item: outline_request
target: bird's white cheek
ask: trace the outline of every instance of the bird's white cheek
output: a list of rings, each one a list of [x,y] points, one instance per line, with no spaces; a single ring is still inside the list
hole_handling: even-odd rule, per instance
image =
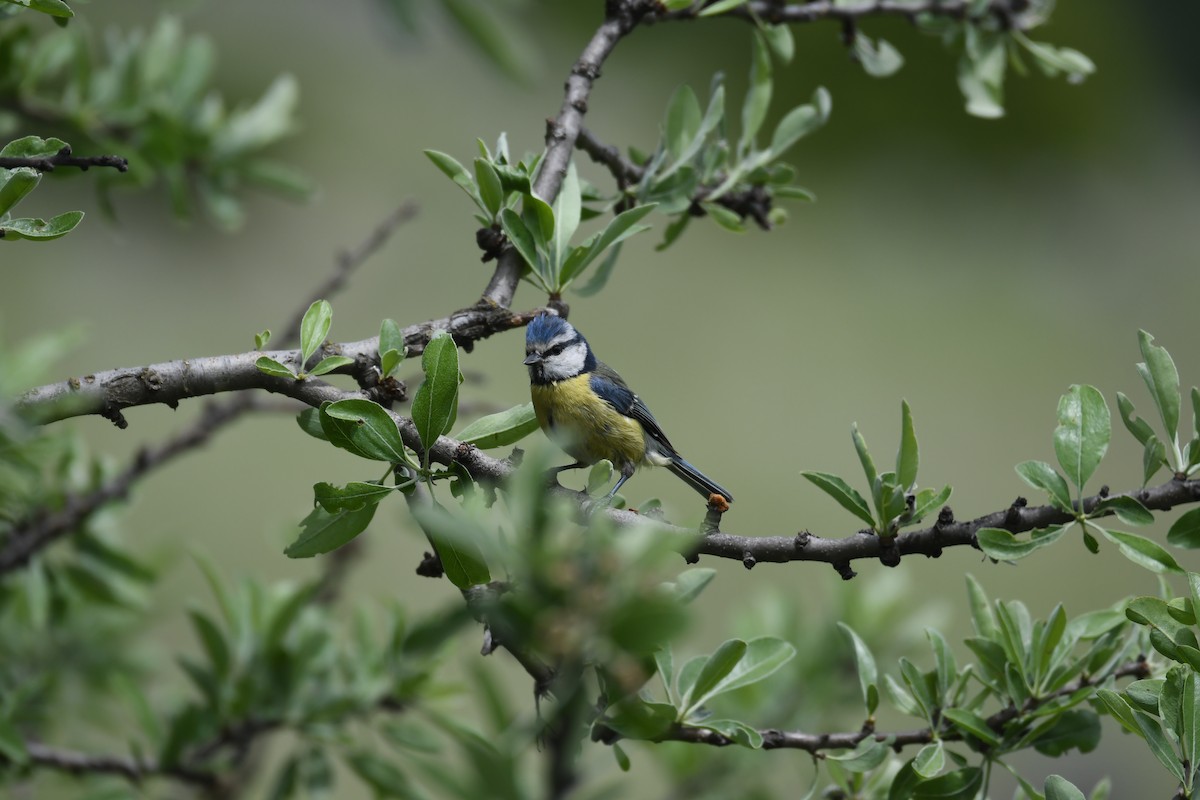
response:
[[[586,359],[586,347],[581,343],[567,348],[560,354],[547,359],[543,365],[543,376],[550,381],[559,381],[574,377],[582,372]]]

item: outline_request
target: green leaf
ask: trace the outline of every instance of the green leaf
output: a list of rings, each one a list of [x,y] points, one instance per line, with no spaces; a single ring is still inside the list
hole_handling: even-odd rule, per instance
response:
[[[554,227],[551,251],[555,268],[561,268],[569,251],[570,241],[577,229],[581,218],[581,194],[580,185],[573,161],[568,167],[558,194],[553,205],[554,215]],[[563,286],[560,280],[559,287]]]
[[[873,485],[877,477],[878,473],[868,449],[865,439],[860,432],[856,422],[852,426],[852,437],[853,443],[866,477],[868,485]]]
[[[753,51],[749,84],[742,111],[742,128],[738,151],[745,152],[752,147],[756,136],[766,116],[772,93],[772,72],[769,51],[761,34],[756,31],[753,37]]]
[[[804,104],[793,109],[780,120],[773,133],[769,151],[771,159],[779,158],[800,139],[810,134],[822,126],[825,121],[814,105]],[[801,199],[809,199],[809,193],[802,191]],[[775,192],[788,196],[786,191],[782,187]]]
[[[903,713],[911,716],[920,717],[925,714],[911,694],[907,691],[890,675],[884,674],[884,687],[889,699],[895,707]]]
[[[1154,520],[1153,514],[1131,495],[1118,495],[1105,498],[1098,503],[1093,512],[1093,517],[1104,511],[1111,511],[1124,523],[1134,525],[1150,525]]]
[[[310,305],[303,318],[301,328],[301,370],[309,359],[325,341],[331,325],[332,311],[330,304],[325,300],[318,300]]]
[[[1070,492],[1066,481],[1047,463],[1034,460],[1029,460],[1016,465],[1015,469],[1019,476],[1027,483],[1035,488],[1043,489],[1047,492],[1052,503],[1068,513],[1075,514],[1070,499]]]
[[[840,768],[852,773],[862,773],[870,771],[876,768],[885,761],[890,753],[890,748],[885,742],[877,740],[874,736],[867,735],[851,752],[833,754],[824,756],[829,760],[837,763]]]
[[[710,16],[722,13],[746,4],[749,0],[719,0],[707,6],[699,12],[698,16]]]
[[[760,637],[744,643],[736,639],[726,642],[705,663],[690,694],[691,702],[687,704],[690,709],[700,705],[713,697],[764,680],[788,662],[796,653],[795,647],[789,643],[774,637]],[[727,668],[726,663],[735,654],[739,657]]]
[[[997,639],[999,628],[988,598],[983,588],[976,578],[968,574],[966,578],[971,614],[974,627],[979,636],[992,640]]]
[[[589,471],[586,490],[589,495],[593,495],[605,488],[612,478],[614,471],[612,463],[606,459],[602,459],[593,465]]]
[[[622,772],[629,772],[631,767],[631,762],[629,757],[621,746],[619,742],[613,742],[611,746],[613,753],[618,765]]]
[[[676,600],[684,604],[692,602],[716,576],[716,570],[709,568],[692,568],[681,573],[671,585]]]
[[[212,667],[213,673],[218,679],[222,679],[227,675],[231,663],[230,648],[218,626],[208,615],[197,609],[192,609],[188,611],[189,618],[202,645],[209,663]]]
[[[326,374],[335,370],[355,363],[355,359],[345,356],[330,356],[323,359],[309,371],[309,375],[314,376],[318,376]]]
[[[1118,391],[1117,396],[1119,413],[1126,428],[1141,444],[1146,445],[1149,439],[1154,436],[1153,429],[1141,416],[1135,416],[1133,403],[1126,395]]]
[[[898,71],[904,64],[904,58],[895,47],[885,40],[881,39],[876,43],[859,31],[855,39],[853,50],[855,56],[867,74],[873,77],[887,77]]]
[[[684,711],[700,705],[709,697],[711,692],[728,676],[747,653],[747,643],[739,639],[731,639],[723,643],[705,662],[698,675],[692,690],[693,696],[683,697]]]
[[[386,410],[378,404],[368,400],[355,398],[335,402],[321,407],[321,421],[324,432],[332,443],[364,458],[392,463],[408,463],[408,458],[404,451],[404,446],[395,422]]]
[[[1172,556],[1158,544],[1144,537],[1119,531],[1100,529],[1107,538],[1117,544],[1122,554],[1135,563],[1155,572],[1172,572],[1182,574],[1184,571]]]
[[[479,418],[461,430],[455,437],[461,441],[472,444],[481,449],[489,449],[513,444],[536,430],[539,426],[531,402],[507,410]]]
[[[1180,724],[1185,758],[1189,766],[1190,785],[1195,786],[1195,777],[1200,766],[1200,675],[1194,669],[1182,671],[1183,688],[1178,705],[1180,713]]]
[[[399,353],[402,358],[406,351],[406,346],[403,332],[396,321],[386,317],[381,323],[379,338],[379,350],[380,354],[392,351]]]
[[[450,178],[474,199],[478,198],[475,182],[465,168],[455,159],[449,155],[435,150],[425,149],[424,153],[438,169]]]
[[[1097,697],[1115,719],[1127,730],[1144,738],[1133,713],[1133,709],[1123,697],[1110,689],[1100,688],[1097,692]]]
[[[872,654],[866,644],[849,625],[839,621],[837,624],[850,639],[855,651],[860,687],[868,716],[873,716],[878,706],[879,695],[877,666]]]
[[[1060,464],[1069,479],[1081,489],[1091,477],[1107,450],[1111,436],[1111,423],[1109,411],[1101,393],[1093,387],[1086,385],[1072,385],[1060,400],[1058,408],[1058,424],[1054,433],[1054,447]]]
[[[494,218],[504,204],[505,194],[500,178],[492,164],[485,159],[477,158],[474,162],[476,180],[481,201],[485,210]]]
[[[313,486],[315,502],[331,514],[344,510],[356,510],[370,504],[376,504],[396,489],[373,482],[351,482],[342,487],[338,487],[326,482],[319,482]]]
[[[537,52],[535,45],[524,37],[525,28],[512,24],[500,6],[490,3],[479,3],[468,0],[444,0],[441,4],[457,27],[458,31],[474,45],[475,49],[484,55],[510,77],[523,81],[529,80],[536,69],[536,60],[530,56]]]
[[[1137,731],[1147,742],[1151,751],[1155,756],[1180,783],[1186,783],[1183,767],[1178,756],[1164,732],[1158,720],[1135,708],[1132,713],[1137,726]]]
[[[464,520],[452,515],[441,506],[430,505],[413,507],[414,515],[436,550],[446,575],[453,585],[462,590],[489,582],[491,577],[486,559],[475,538],[479,530],[468,520]]]
[[[306,433],[315,438],[325,441],[329,441],[329,437],[325,433],[321,425],[320,410],[317,408],[308,408],[297,415],[296,420],[300,428]]]
[[[271,336],[271,331],[267,329],[255,335],[255,350],[261,350],[269,343]]]
[[[394,763],[366,750],[353,750],[345,756],[346,762],[360,779],[373,789],[377,798],[406,798],[411,797],[408,780]]]
[[[676,709],[671,704],[647,702],[635,695],[626,698],[607,709],[603,723],[625,738],[636,740],[655,740],[666,734],[676,721]]]
[[[919,454],[916,436],[910,408],[907,401],[902,401],[902,427],[901,440],[896,461],[896,472],[898,486],[904,491],[908,491],[916,482],[919,464]]]
[[[33,218],[18,218],[0,222],[0,238],[11,240],[26,239],[36,241],[49,241],[65,235],[75,228],[84,217],[83,211],[70,211],[56,216],[47,221]]]
[[[1007,530],[992,528],[981,528],[977,533],[977,542],[985,554],[992,558],[1002,561],[1014,561],[1027,556],[1037,550],[1054,543],[1063,535],[1068,526],[1064,525],[1032,531],[1028,540],[1018,541],[1014,535]]]
[[[511,209],[505,208],[500,212],[500,220],[503,231],[511,244],[533,270],[538,271],[539,267],[539,260],[537,248],[533,236],[519,215]]]
[[[1172,545],[1182,548],[1193,549],[1200,548],[1200,508],[1194,508],[1185,513],[1173,522],[1167,534],[1167,541]]]
[[[1092,710],[1070,709],[1057,714],[1048,728],[1033,741],[1033,746],[1038,752],[1051,757],[1058,757],[1073,749],[1078,749],[1082,753],[1092,752],[1099,743],[1101,734],[1099,717]]]
[[[920,776],[924,778],[932,778],[941,773],[945,765],[945,754],[942,741],[938,740],[922,747],[913,760],[912,769]]]
[[[428,459],[428,452],[439,436],[447,432],[456,415],[460,379],[457,348],[450,334],[445,331],[438,331],[430,340],[423,353],[422,362],[425,377],[412,402],[413,419]]]
[[[307,558],[329,552],[349,542],[366,529],[374,515],[377,505],[369,504],[357,510],[340,512],[331,514],[322,508],[315,508],[300,524],[302,530],[299,538],[283,551],[288,558]]]
[[[1057,774],[1048,776],[1044,784],[1045,800],[1086,800],[1084,794],[1070,782]]]
[[[0,195],[0,215],[6,214],[24,197],[28,194],[40,183],[41,175],[36,169],[24,167],[11,170],[5,169],[0,169]]]
[[[957,800],[968,800],[976,795],[983,783],[982,770],[976,767],[966,767],[918,784],[913,793],[913,800],[949,800],[953,797]]]
[[[775,55],[782,63],[787,64],[793,60],[795,48],[794,39],[790,27],[786,24],[777,24],[775,25],[762,25],[760,29]]]
[[[1000,746],[1001,740],[997,733],[988,725],[985,719],[971,711],[959,708],[943,709],[943,716],[964,732],[991,746]]]
[[[590,238],[582,245],[572,249],[562,269],[560,281],[563,286],[567,285],[586,269],[598,256],[610,247],[618,244],[633,235],[650,229],[649,226],[635,225],[655,208],[657,204],[647,204],[623,212],[610,221],[604,230]]]
[[[746,227],[742,217],[736,212],[714,202],[701,202],[701,207],[717,224],[726,229],[736,233],[744,232]]]
[[[262,356],[256,360],[255,364],[256,368],[265,373],[274,377],[289,379],[297,379],[296,374],[289,368],[276,360],[266,356]]]
[[[700,131],[701,121],[701,109],[694,91],[684,83],[675,92],[668,103],[663,135],[667,150],[673,160],[679,161]]]
[[[728,719],[706,719],[702,722],[697,724],[698,727],[715,731],[733,742],[749,749],[761,749],[763,741],[762,735],[759,731],[740,721]]]
[[[1155,402],[1166,430],[1168,443],[1176,441],[1180,409],[1179,376],[1175,365],[1167,350],[1153,343],[1154,337],[1143,330],[1139,330],[1139,346],[1145,362],[1137,364],[1137,368],[1148,388]]]
[[[874,528],[875,522],[864,498],[841,478],[833,474],[811,471],[804,471],[800,474],[832,497],[843,507],[868,525]]]

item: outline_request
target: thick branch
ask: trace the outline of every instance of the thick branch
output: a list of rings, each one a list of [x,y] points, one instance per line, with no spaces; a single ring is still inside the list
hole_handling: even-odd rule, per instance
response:
[[[800,732],[767,729],[759,731],[763,738],[763,749],[797,749],[816,754],[822,751],[853,749],[869,736],[896,749],[929,743],[934,740],[935,729],[929,728],[890,733],[878,732],[867,726],[862,730],[854,732],[811,734]],[[1110,674],[1095,680],[1083,677],[1042,698],[1030,698],[1021,709],[1007,706],[986,719],[988,728],[1001,735],[1008,723],[1056,699],[1068,696],[1082,688],[1098,685],[1108,680],[1129,677],[1146,678],[1150,673],[1145,660],[1140,659],[1120,666]],[[658,741],[680,741],[721,747],[737,744],[732,740],[710,729],[679,725]],[[952,725],[945,722],[937,732],[937,738],[946,741],[958,741],[965,737]]]
[[[34,423],[43,424],[76,416],[98,414],[111,418],[123,427],[120,412],[129,407],[160,403],[175,407],[182,399],[249,389],[263,389],[310,402],[332,387],[312,379],[301,381],[273,377],[260,371],[254,363],[264,355],[298,370],[299,352],[292,349],[197,358],[100,372],[32,389],[16,400],[17,412]],[[448,330],[459,345],[467,349],[476,341],[527,324],[540,310],[514,313],[506,309],[481,304],[455,312],[448,317],[409,326],[402,331],[409,355],[420,354],[435,331]],[[338,371],[361,375],[379,363],[378,336],[363,340],[344,344],[327,343],[313,360],[330,355],[345,355],[357,362]]]
[[[44,172],[49,172],[60,166],[73,167],[86,171],[91,166],[115,168],[120,172],[126,172],[129,164],[125,158],[113,155],[81,156],[73,156],[71,146],[65,146],[52,156],[0,157],[0,169],[30,168]]]

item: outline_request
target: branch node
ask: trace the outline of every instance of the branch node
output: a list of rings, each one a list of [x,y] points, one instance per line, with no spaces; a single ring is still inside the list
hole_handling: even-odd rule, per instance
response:
[[[804,530],[797,533],[794,538],[794,545],[797,550],[802,550],[806,548],[812,539],[812,535],[808,530]]]
[[[753,569],[757,562],[755,558],[751,552],[748,550],[743,553],[742,563],[747,570]]]
[[[901,560],[901,555],[896,543],[896,536],[890,536],[886,537],[880,536],[880,561],[884,566],[891,567],[895,567],[899,565]]]
[[[591,81],[595,81],[601,77],[601,69],[599,65],[582,60],[575,62],[571,70],[571,74],[579,76]]]
[[[857,573],[852,570],[849,561],[840,561],[832,564],[833,567],[843,579],[848,581],[855,577]]]
[[[422,560],[417,567],[415,571],[418,576],[432,578],[441,578],[444,574],[444,570],[438,554],[425,551]]]
[[[124,430],[128,428],[129,423],[119,408],[108,407],[101,411],[100,415],[112,422],[118,429]]]
[[[1006,527],[1013,528],[1019,524],[1022,510],[1027,506],[1027,500],[1023,497],[1018,496],[1006,511],[1004,523]]]

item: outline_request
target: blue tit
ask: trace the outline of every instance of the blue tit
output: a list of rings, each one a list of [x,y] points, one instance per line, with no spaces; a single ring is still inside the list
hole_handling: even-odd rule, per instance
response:
[[[615,370],[596,359],[585,338],[562,317],[541,313],[527,327],[525,366],[529,369],[533,407],[541,429],[576,461],[572,464],[558,468],[554,472],[584,467],[607,458],[619,472],[621,476],[604,500],[610,500],[641,464],[664,466],[706,498],[717,494],[732,503],[732,495],[681,457],[646,406]]]

